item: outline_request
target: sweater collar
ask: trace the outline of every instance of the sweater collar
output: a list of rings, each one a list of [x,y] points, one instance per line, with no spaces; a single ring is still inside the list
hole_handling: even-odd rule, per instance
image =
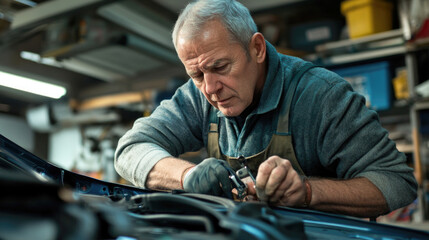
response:
[[[263,114],[270,111],[275,109],[278,105],[283,91],[283,86],[284,82],[282,78],[283,74],[283,71],[280,65],[280,60],[277,52],[274,46],[273,46],[268,42],[266,42],[267,50],[267,76],[264,85],[261,97],[260,98],[259,104],[256,110],[256,114]]]

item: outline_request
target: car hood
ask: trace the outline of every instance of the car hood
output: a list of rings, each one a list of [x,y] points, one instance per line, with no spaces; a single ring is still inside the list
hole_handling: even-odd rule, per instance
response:
[[[224,198],[200,194],[192,194],[181,191],[162,192],[143,189],[132,186],[103,181],[66,170],[47,162],[22,148],[0,134],[0,185],[3,191],[0,203],[0,239],[180,239],[390,239],[429,239],[429,232],[422,231],[371,222],[356,218],[304,209],[273,207],[261,202],[237,202]]]

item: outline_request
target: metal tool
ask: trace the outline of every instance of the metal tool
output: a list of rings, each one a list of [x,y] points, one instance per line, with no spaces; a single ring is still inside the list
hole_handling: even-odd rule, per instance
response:
[[[242,168],[236,171],[237,176],[241,179],[242,179],[249,176],[252,180],[255,186],[256,186],[256,181],[254,177],[251,172],[247,166],[247,158],[246,160],[244,156],[239,156],[238,159]]]
[[[236,175],[241,179],[245,178],[246,177],[250,177],[255,185],[256,187],[256,181],[252,174],[251,173],[247,166],[245,166],[240,169],[236,171]]]
[[[238,195],[238,197],[241,201],[247,194],[247,185],[241,181],[241,180],[233,170],[228,166],[224,164],[226,163],[222,163],[222,164],[227,171],[228,171],[229,177],[232,183],[235,187],[237,191]]]

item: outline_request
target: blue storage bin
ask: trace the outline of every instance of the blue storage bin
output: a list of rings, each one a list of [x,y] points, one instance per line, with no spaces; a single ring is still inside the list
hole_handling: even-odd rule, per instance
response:
[[[341,22],[334,20],[321,20],[319,21],[303,23],[291,26],[289,34],[289,40],[290,48],[297,50],[307,51],[312,52],[315,50],[315,46],[328,42],[333,41],[337,41],[340,36],[342,26]]]
[[[350,82],[352,86],[355,91],[361,94],[365,97],[367,101],[367,105],[371,108],[375,110],[385,110],[390,108],[391,104],[391,98],[392,94],[391,87],[391,80],[388,62],[380,62],[376,63],[356,66],[352,67],[332,69],[335,72]]]

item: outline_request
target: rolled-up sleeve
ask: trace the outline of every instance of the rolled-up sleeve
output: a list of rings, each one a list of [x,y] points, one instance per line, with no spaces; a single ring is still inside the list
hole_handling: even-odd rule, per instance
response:
[[[297,154],[303,169],[311,175],[326,175],[340,179],[348,179],[362,177],[369,179],[382,193],[386,200],[390,210],[406,206],[416,199],[417,183],[413,173],[413,169],[407,165],[406,155],[397,150],[395,142],[389,139],[387,130],[382,127],[376,112],[366,107],[364,97],[356,93],[346,81],[334,73],[324,70],[314,70],[308,77],[306,88],[298,91],[298,99],[294,118],[295,124],[295,145],[298,149]]]
[[[325,113],[325,119],[324,128],[326,131],[323,135],[325,139],[320,150],[326,166],[336,166],[337,177],[346,179],[364,177],[370,180],[382,193],[386,200],[390,210],[393,210],[410,204],[416,197],[417,184],[413,173],[413,169],[407,166],[406,161],[406,156],[397,150],[396,145],[388,136],[388,132],[381,125],[376,112],[365,107],[365,103],[363,97],[354,92],[350,91],[344,84],[339,83],[332,89],[331,93],[324,103],[329,110]]]
[[[150,116],[137,119],[131,129],[119,140],[115,155],[115,167],[117,171],[123,178],[140,187],[145,187],[146,178],[153,167],[158,161],[166,157],[172,156],[176,157],[185,152],[199,150],[203,145],[201,122],[203,121],[203,108],[201,105],[201,98],[200,94],[191,81],[190,81],[183,86],[179,88],[171,99],[162,101],[159,107]]]

